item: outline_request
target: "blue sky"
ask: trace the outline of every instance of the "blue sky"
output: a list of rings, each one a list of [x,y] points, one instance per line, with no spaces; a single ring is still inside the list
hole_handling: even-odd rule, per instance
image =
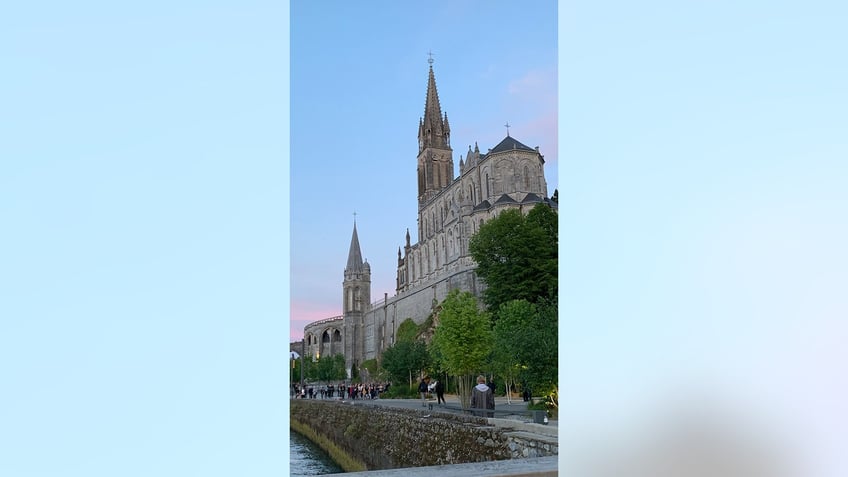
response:
[[[589,446],[590,436],[609,444],[662,428],[671,406],[720,408],[737,418],[724,428],[790,446],[781,456],[820,466],[801,475],[844,475],[844,421],[848,420],[846,203],[848,73],[844,58],[846,6],[835,2],[571,2],[560,4],[558,37],[552,7],[490,2],[446,2],[430,8],[389,2],[314,10],[304,1],[291,8],[280,2],[151,2],[119,5],[87,1],[73,3],[20,3],[0,15],[0,166],[0,475],[281,475],[287,470],[286,378],[290,309],[312,320],[336,313],[355,210],[363,252],[373,266],[376,298],[393,288],[394,258],[407,228],[415,234],[415,123],[423,111],[429,50],[433,52],[441,103],[451,122],[456,161],[475,140],[484,151],[503,137],[507,120],[513,137],[540,148],[548,161],[548,185],[561,191],[561,415],[564,452]]]
[[[418,119],[423,116],[428,74],[428,52],[432,52],[438,92],[443,112],[447,113],[451,126],[456,174],[460,158],[475,141],[484,152],[504,139],[508,122],[511,135],[531,147],[539,146],[545,157],[550,195],[557,186],[557,47],[556,2],[546,1],[515,9],[511,2],[458,1],[421,5],[378,1],[348,4],[339,2],[330,11],[321,2],[295,2],[292,6],[292,141],[291,146],[292,212],[292,340],[300,340],[305,323],[341,314],[341,285],[352,233],[354,214],[363,255],[372,267],[372,301],[394,295],[398,248],[404,244],[407,227],[415,243],[417,212],[416,170]]]

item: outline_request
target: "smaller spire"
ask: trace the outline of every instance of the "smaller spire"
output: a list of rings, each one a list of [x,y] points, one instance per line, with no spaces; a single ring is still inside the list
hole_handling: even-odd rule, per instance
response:
[[[362,256],[357,231],[355,219],[356,214],[354,211],[354,224],[349,253],[348,260],[345,272],[356,273],[361,272],[363,265]]]

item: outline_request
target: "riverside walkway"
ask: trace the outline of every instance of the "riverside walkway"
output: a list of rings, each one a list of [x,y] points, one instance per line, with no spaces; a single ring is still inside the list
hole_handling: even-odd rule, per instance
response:
[[[460,475],[474,477],[540,477],[557,475],[557,456],[544,457],[422,467],[383,470],[338,474],[331,475],[351,477],[421,477],[437,475]],[[527,410],[527,402],[513,399],[508,403],[506,397],[495,397],[495,417],[487,418],[489,424],[515,432],[526,433],[555,444],[558,436],[558,420],[549,420],[547,424],[533,423],[533,412]],[[355,406],[375,406],[399,408],[419,411],[423,418],[444,413],[465,414],[456,395],[445,395],[446,403],[438,406],[435,399],[429,400],[423,406],[421,399],[360,399],[352,400],[336,398],[332,400]]]
[[[445,413],[464,414],[457,395],[445,395],[446,404],[437,404],[435,399],[427,400],[427,405],[423,407],[421,399],[370,399],[342,400],[353,405],[394,407],[399,408]],[[508,404],[506,397],[496,397],[494,415],[493,420],[505,419],[520,422],[532,422],[533,412],[526,409],[529,403],[521,400],[512,399]],[[540,434],[551,435],[549,432],[545,432],[543,428],[554,429],[553,433],[555,437],[558,422],[550,419],[547,425],[539,425]]]

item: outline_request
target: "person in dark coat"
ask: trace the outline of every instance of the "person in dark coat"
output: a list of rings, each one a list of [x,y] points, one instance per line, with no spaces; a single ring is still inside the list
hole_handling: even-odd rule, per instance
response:
[[[478,416],[493,417],[495,405],[494,400],[494,394],[491,389],[486,383],[486,380],[484,376],[480,375],[477,379],[477,386],[474,387],[472,391],[470,404],[474,414]]]
[[[418,389],[418,393],[419,391],[422,401],[422,407],[426,407],[426,395],[428,391],[429,380],[430,381],[429,377],[426,377],[421,380]]]
[[[435,391],[437,396],[437,404],[446,404],[444,397],[445,386],[442,380],[438,380],[436,383],[435,387]]]

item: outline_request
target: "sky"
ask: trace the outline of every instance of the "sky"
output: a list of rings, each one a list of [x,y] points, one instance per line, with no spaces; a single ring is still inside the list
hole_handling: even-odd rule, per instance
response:
[[[198,2],[82,2],[18,2],[0,15],[0,310],[0,475],[285,475],[288,470],[287,394],[288,344],[304,320],[335,316],[355,212],[362,252],[372,265],[375,298],[393,289],[394,259],[408,227],[414,236],[416,123],[423,111],[430,50],[442,105],[451,123],[456,161],[475,140],[484,151],[509,134],[544,153],[549,187],[560,190],[560,427],[563,470],[599,455],[610,465],[662,449],[683,423],[765,451],[770,463],[792,461],[804,476],[848,475],[844,455],[848,417],[848,307],[847,134],[846,5],[835,2],[563,2],[554,9],[503,2],[370,3],[353,7],[338,1],[318,12],[307,2]]]
[[[499,143],[508,134],[531,147],[539,146],[544,157],[549,197],[557,187],[557,3],[539,0],[519,9],[509,2],[458,1],[428,4],[423,15],[420,6],[388,1],[345,4],[337,1],[331,11],[321,2],[293,2],[292,7],[291,62],[292,120],[291,165],[291,237],[292,241],[291,340],[300,341],[305,324],[341,314],[343,270],[347,261],[355,217],[362,254],[372,267],[371,302],[395,295],[398,248],[404,245],[407,228],[414,244],[417,236],[417,183],[418,123],[424,112],[430,52],[441,106],[449,119],[456,176],[460,159],[475,142],[483,152]]]

